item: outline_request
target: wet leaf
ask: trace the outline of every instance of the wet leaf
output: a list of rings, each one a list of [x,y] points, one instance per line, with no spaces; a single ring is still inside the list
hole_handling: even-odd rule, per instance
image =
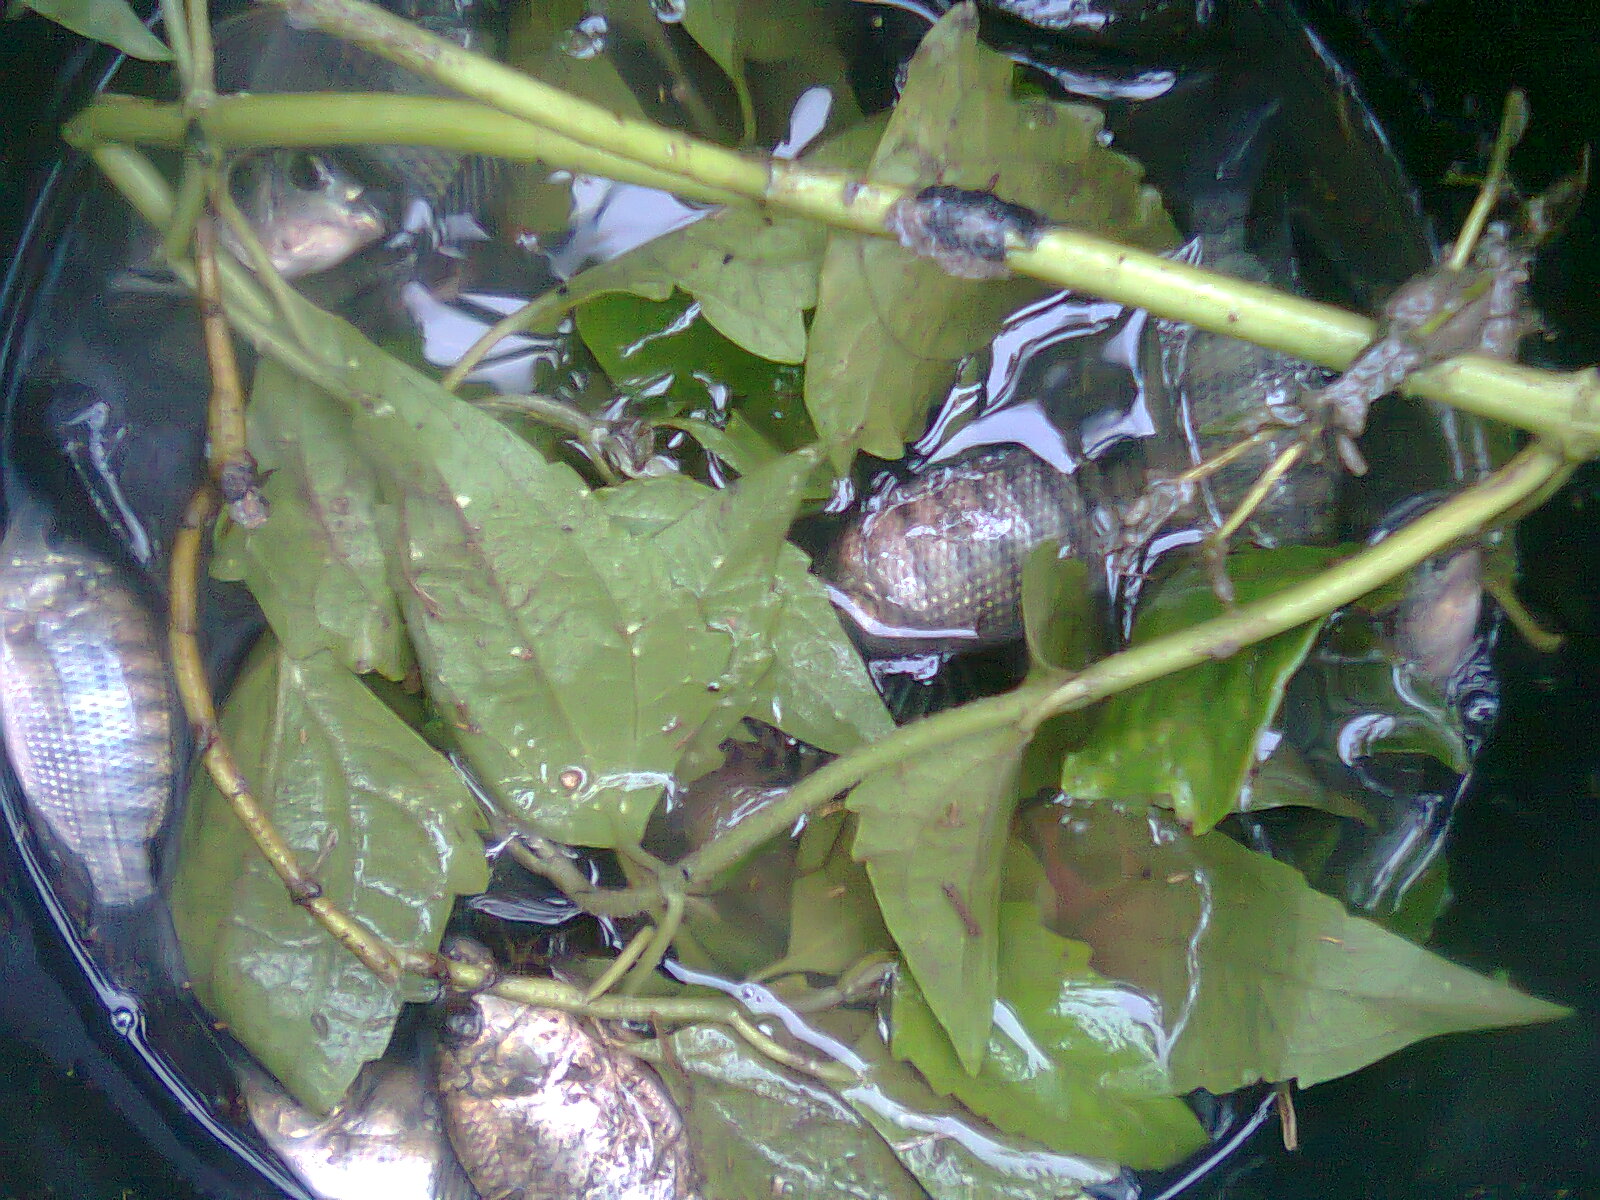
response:
[[[928,1004],[950,1037],[963,1068],[975,1072],[983,1059],[996,989],[997,921],[1001,867],[1018,766],[1027,738],[1012,728],[970,736],[867,776],[851,793],[846,804],[860,817],[853,855],[866,864],[884,919]]]
[[[389,586],[379,525],[378,479],[355,446],[346,409],[326,393],[268,359],[256,368],[250,408],[250,448],[267,478],[263,487],[272,514],[265,525],[252,530],[230,525],[222,535],[212,569],[219,578],[246,582],[289,655],[301,659],[326,649],[357,674],[375,671],[398,681],[413,663],[397,599]]]
[[[684,29],[730,79],[738,99],[745,143],[753,142],[755,135],[755,115],[745,68],[742,21],[743,5],[737,0],[684,0],[682,23]]]
[[[894,1060],[874,1027],[858,1033],[851,1045],[871,1069],[869,1084],[846,1091],[845,1097],[881,1134],[933,1200],[1075,1200],[1079,1197],[1128,1194],[1121,1171],[1114,1164],[1052,1152],[1027,1139],[1000,1134],[984,1127],[959,1106],[935,1094],[908,1066]],[[827,1023],[835,1014],[818,1014],[817,1023]]]
[[[778,363],[799,363],[805,359],[806,335],[804,312],[817,304],[817,280],[826,234],[816,223],[777,218],[755,211],[732,209],[702,218],[576,276],[570,284],[576,300],[613,292],[627,292],[663,301],[675,287],[695,297],[707,322],[729,340],[759,358]]]
[[[870,953],[893,950],[894,944],[884,926],[866,869],[852,859],[848,849],[853,836],[853,825],[847,814],[836,813],[814,820],[803,835],[799,849],[799,871],[794,880],[791,896],[788,948],[783,960],[764,969],[761,976],[772,979],[793,971],[839,976]]]
[[[790,547],[783,552],[775,584],[782,609],[771,633],[772,667],[759,685],[751,714],[814,746],[840,754],[891,733],[894,724],[819,579],[808,571],[804,556]]]
[[[653,300],[625,293],[610,293],[590,299],[576,311],[577,328],[586,345],[619,391],[641,397],[668,397],[682,408],[726,407],[735,401],[757,403],[799,387],[796,370],[751,353],[721,334],[705,317],[703,306],[683,292],[675,292],[665,300]]]
[[[1278,808],[1299,808],[1314,809],[1366,825],[1374,824],[1373,815],[1353,791],[1328,785],[1318,777],[1301,752],[1286,741],[1280,741],[1266,758],[1252,773],[1242,794],[1239,812],[1256,813]]]
[[[907,82],[871,163],[867,178],[916,188],[936,183],[989,191],[1065,224],[1147,248],[1164,248],[1176,241],[1176,232],[1135,162],[1098,144],[1103,117],[1092,107],[1012,97],[1010,60],[978,43],[976,8],[967,3],[953,7],[925,37],[910,66]],[[857,449],[889,460],[901,457],[904,442],[920,430],[929,401],[949,382],[956,361],[993,338],[1004,315],[1038,290],[1033,283],[960,280],[886,239],[834,232],[828,238],[807,360],[806,399],[812,418],[836,465],[843,468]]]
[[[785,500],[806,468],[784,460],[725,494],[704,489],[689,512],[650,537],[627,534],[567,468],[543,463],[514,438],[496,454],[446,417],[431,429],[395,425],[410,453],[433,467],[403,487],[400,519],[402,598],[430,691],[457,723],[459,738],[471,761],[509,810],[557,841],[608,847],[636,842],[668,779],[697,747],[702,771],[716,764],[715,749],[745,714],[751,688],[769,663],[762,630],[776,617],[769,577],[794,504]]]
[[[795,547],[786,543],[778,547],[768,588],[754,602],[762,608],[776,605],[774,620],[766,627],[767,667],[746,680],[749,696],[744,714],[760,719],[819,749],[841,753],[891,732],[893,724],[819,579],[809,571],[809,559]],[[680,520],[708,495],[716,494],[680,476],[605,490],[597,497],[611,515],[642,535],[656,536]],[[790,468],[803,465],[797,457]],[[770,462],[758,470],[771,470]]]
[[[1169,1067],[1175,1091],[1202,1087],[1219,1094],[1259,1081],[1296,1079],[1303,1088],[1350,1073],[1414,1042],[1438,1034],[1550,1020],[1568,1011],[1466,970],[1346,911],[1338,902],[1313,890],[1293,868],[1242,847],[1218,832],[1192,838],[1142,804],[1066,801],[1037,812],[1030,822],[1056,900],[1051,928],[1093,946],[1092,967],[1102,975],[1136,985],[1158,1003],[1171,1038]]]
[[[1096,611],[1087,563],[1078,557],[1061,557],[1059,545],[1050,542],[1037,547],[1024,564],[1021,595],[1026,639],[1033,668],[1076,671],[1087,665],[1099,650],[1101,620]]]
[[[320,882],[325,896],[394,946],[435,951],[456,895],[481,891],[489,881],[472,799],[450,766],[326,652],[297,661],[269,642],[252,657],[226,705],[221,727],[270,820]],[[403,997],[398,985],[378,979],[295,904],[249,838],[225,799],[201,772],[190,799],[171,899],[189,971],[204,1004],[306,1105],[323,1112],[341,1097],[362,1063],[383,1053]]]
[[[663,1077],[686,1120],[698,1164],[704,1173],[706,1200],[740,1200],[781,1195],[851,1197],[861,1200],[915,1200],[924,1194],[880,1136],[828,1087],[777,1067],[724,1030],[698,1025],[667,1037],[661,1068]]]
[[[84,37],[108,44],[133,57],[151,61],[171,61],[172,51],[148,29],[125,0],[20,0],[22,5]]]
[[[1321,625],[1316,622],[1114,696],[1100,707],[1094,735],[1086,746],[1068,753],[1062,763],[1061,786],[1065,794],[1085,798],[1141,797],[1172,806],[1182,821],[1203,833],[1239,805],[1262,738],[1278,712],[1286,685],[1307,654]],[[1201,567],[1190,565],[1165,583],[1141,610],[1132,640],[1136,644],[1191,627],[1223,611]],[[1271,551],[1241,551],[1228,556],[1228,569],[1240,603],[1247,603],[1309,576],[1333,561],[1338,552],[1310,547],[1287,547]]]
[[[804,565],[783,539],[815,457],[802,453],[774,461],[722,492],[682,479],[632,481],[597,497],[565,466],[546,462],[516,433],[374,346],[345,322],[304,304],[297,313],[327,368],[327,384],[349,398],[355,442],[378,473],[395,512],[386,537],[389,570],[430,697],[472,765],[508,813],[558,841],[608,847],[635,842],[674,772],[691,777],[717,764],[717,747],[754,705],[767,712],[772,694],[770,630],[784,610],[776,577]],[[859,673],[823,688],[841,695],[868,686]],[[796,662],[830,660],[807,650]]]
[[[609,54],[602,21],[596,25],[584,0],[552,0],[548,3],[513,6],[506,59],[510,64],[555,87],[605,107],[622,117],[643,117],[645,113]]]
[[[1177,1097],[1161,1061],[1164,1035],[1156,1008],[1138,992],[1108,982],[1089,969],[1090,948],[1042,929],[1034,902],[1014,902],[1000,906],[999,987],[985,1061],[975,1077],[964,1070],[913,979],[903,974],[896,983],[891,1014],[893,1052],[912,1062],[937,1091],[953,1096],[1003,1131],[1032,1138],[1056,1151],[1110,1160],[1139,1170],[1166,1167],[1206,1144],[1208,1137],[1190,1109]]]

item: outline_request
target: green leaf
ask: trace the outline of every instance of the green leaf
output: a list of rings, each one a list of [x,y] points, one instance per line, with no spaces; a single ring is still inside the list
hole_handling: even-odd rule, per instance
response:
[[[1555,1019],[1568,1011],[1466,970],[1346,911],[1338,902],[1313,890],[1293,868],[1246,849],[1217,832],[1192,838],[1143,804],[1068,801],[1038,812],[1031,823],[1056,900],[1051,928],[1093,946],[1092,966],[1102,975],[1137,986],[1158,1003],[1171,1038],[1169,1067],[1175,1091],[1201,1087],[1219,1094],[1256,1082],[1295,1079],[1303,1088],[1350,1073],[1414,1042],[1440,1034]]]
[[[848,814],[835,812],[812,821],[802,836],[798,857],[799,872],[794,879],[791,894],[788,947],[783,959],[760,972],[763,978],[777,978],[785,974],[800,972],[839,976],[870,953],[895,949],[880,915],[867,872],[848,852],[853,832]]]
[[[508,809],[559,841],[606,847],[635,843],[673,772],[697,773],[715,765],[715,749],[743,716],[754,684],[769,662],[762,629],[776,616],[770,585],[773,561],[794,508],[782,498],[809,466],[784,460],[723,494],[702,489],[695,508],[651,538],[631,535],[613,521],[568,468],[543,463],[507,433],[498,448],[465,435],[465,418],[428,413],[423,427],[392,421],[373,441],[397,434],[413,462],[433,461],[402,487],[398,589],[431,693],[456,720],[463,749]]]
[[[957,1105],[933,1093],[909,1067],[894,1060],[875,1027],[857,1034],[851,1044],[870,1069],[870,1083],[844,1093],[854,1108],[877,1129],[933,1200],[1072,1200],[1082,1197],[1119,1194],[1115,1185],[1125,1177],[1115,1164],[1056,1153],[1028,1140],[988,1130]],[[837,1020],[838,1014],[824,1013],[812,1018],[818,1025]]]
[[[1065,755],[1060,784],[1067,795],[1085,798],[1141,797],[1167,803],[1198,833],[1209,829],[1239,805],[1261,741],[1281,706],[1284,688],[1309,651],[1322,623],[1314,622],[1241,650],[1113,696],[1100,707],[1095,733],[1087,745]],[[1164,584],[1142,609],[1131,640],[1137,644],[1191,627],[1223,612],[1204,570],[1192,563]],[[1240,551],[1228,556],[1228,570],[1241,604],[1262,597],[1309,576],[1335,560],[1338,551],[1306,547],[1287,547],[1271,551]]]
[[[1101,618],[1097,611],[1087,563],[1077,556],[1063,556],[1059,544],[1051,541],[1035,548],[1024,565],[1021,592],[1026,641],[1034,668],[1078,671],[1094,658],[1100,647]]]
[[[622,117],[644,118],[644,111],[615,64],[602,35],[598,40],[579,27],[591,11],[585,0],[549,0],[545,3],[512,6],[507,52],[507,63],[561,90],[603,106]]]
[[[661,301],[620,292],[593,297],[576,310],[577,330],[617,390],[639,396],[665,394],[683,408],[708,406],[714,397],[713,388],[725,388],[734,398],[758,403],[799,388],[798,371],[756,355],[729,340],[706,319],[704,307],[680,291]]]
[[[670,1035],[661,1062],[662,1076],[684,1116],[705,1181],[706,1200],[742,1200],[779,1195],[853,1197],[863,1200],[915,1200],[925,1195],[880,1136],[832,1091],[782,1070],[725,1031],[698,1025]]]
[[[378,481],[352,438],[348,412],[328,394],[268,359],[256,368],[250,408],[250,448],[267,477],[263,489],[271,509],[268,522],[255,530],[230,525],[222,535],[212,569],[216,577],[246,582],[290,656],[303,659],[327,649],[355,673],[378,672],[393,680],[402,679],[413,662],[397,599],[389,586],[379,525]]]
[[[949,1034],[959,1061],[974,1073],[983,1059],[996,991],[997,922],[1001,866],[1018,765],[1028,737],[1011,728],[967,736],[927,754],[869,774],[850,794],[846,804],[860,816],[853,856],[866,863],[883,917],[931,1009]]]
[[[1156,1008],[1136,992],[1107,982],[1088,968],[1089,946],[1060,938],[1039,926],[1037,907],[1029,902],[1003,904],[1000,911],[1000,972],[996,1016],[983,1066],[976,1076],[965,1072],[914,981],[904,974],[897,980],[891,1013],[893,1053],[912,1062],[936,1090],[954,1097],[1004,1131],[1036,1139],[1056,1151],[1104,1159],[1142,1170],[1166,1167],[1206,1144],[1207,1135],[1187,1105],[1175,1097],[1161,1058],[1164,1035]]]
[[[24,6],[82,36],[108,44],[133,57],[151,61],[171,61],[172,51],[146,27],[126,0],[20,0]]]
[[[436,951],[455,896],[487,887],[487,871],[472,799],[454,770],[327,653],[296,661],[270,642],[258,650],[235,685],[221,727],[268,818],[314,874],[328,898],[391,945],[417,951]],[[383,1053],[403,997],[398,985],[379,979],[296,905],[203,771],[190,796],[172,895],[173,913],[188,967],[202,1001],[303,1104],[323,1112],[340,1099],[362,1063]]]
[[[1176,241],[1176,231],[1133,161],[1098,144],[1103,118],[1094,108],[1012,96],[1012,63],[978,44],[976,8],[964,3],[953,8],[928,32],[911,63],[908,79],[868,170],[868,179],[915,188],[936,183],[992,191],[1003,199],[1033,208],[1054,221],[1144,247],[1164,248]],[[921,428],[929,402],[950,382],[955,362],[993,338],[1003,316],[1039,290],[1035,283],[960,280],[884,238],[834,232],[828,238],[806,364],[806,403],[836,466],[844,467],[856,449],[887,459],[900,458],[905,441]]]
[[[684,0],[682,23],[684,29],[728,77],[734,88],[739,102],[744,142],[748,144],[755,140],[755,114],[746,73],[742,42],[743,34],[741,17],[744,6],[737,0]]]
[[[802,363],[806,352],[805,311],[816,306],[818,273],[827,234],[815,223],[774,217],[744,209],[730,209],[701,219],[576,276],[569,285],[574,303],[610,292],[627,292],[662,301],[677,287],[695,297],[707,322],[730,341],[759,358],[778,363]]]
[[[780,556],[780,571],[774,580],[781,611],[771,633],[772,667],[759,686],[751,714],[818,748],[841,754],[888,735],[895,727],[819,578],[808,571],[806,557],[790,546]]]

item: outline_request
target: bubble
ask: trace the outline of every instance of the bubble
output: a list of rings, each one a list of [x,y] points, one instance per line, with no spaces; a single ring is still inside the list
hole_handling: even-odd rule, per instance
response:
[[[651,10],[661,23],[673,24],[681,23],[684,18],[687,6],[686,0],[651,0]]]
[[[608,23],[603,15],[591,12],[580,19],[574,27],[559,39],[557,44],[560,51],[575,59],[586,60],[593,58],[604,52],[609,31]]]

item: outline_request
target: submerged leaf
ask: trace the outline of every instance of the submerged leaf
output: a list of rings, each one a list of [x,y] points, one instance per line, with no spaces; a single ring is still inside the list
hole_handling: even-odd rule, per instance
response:
[[[257,651],[232,692],[221,726],[267,815],[334,903],[396,948],[435,951],[456,895],[486,888],[487,872],[472,799],[455,771],[326,652],[297,661],[271,643]],[[204,1003],[303,1104],[324,1112],[342,1096],[362,1063],[383,1053],[403,998],[399,985],[379,979],[293,902],[207,775],[200,774],[190,799],[172,898],[173,914],[191,976]]]
[[[347,410],[326,393],[268,359],[256,369],[250,408],[250,448],[266,476],[263,488],[271,512],[268,521],[256,529],[230,525],[220,539],[212,570],[220,578],[246,582],[290,656],[302,659],[326,648],[355,673],[376,671],[395,681],[403,677],[413,661],[397,600],[389,585],[379,527],[378,480],[353,441]]]
[[[833,813],[812,821],[802,835],[798,857],[799,871],[792,884],[788,944],[784,959],[764,969],[762,977],[775,978],[788,973],[810,973],[840,976],[870,953],[892,952],[894,945],[880,915],[865,867],[854,861],[848,850],[852,823],[847,813]]]
[[[1135,162],[1098,144],[1103,116],[1089,107],[1013,97],[1011,62],[978,44],[976,8],[963,3],[952,8],[925,36],[869,170],[868,179],[916,188],[936,183],[988,191],[1062,223],[1147,248],[1164,248],[1176,240],[1176,232]],[[993,338],[1004,315],[1038,290],[1035,284],[958,279],[887,239],[835,232],[828,237],[807,358],[806,403],[836,466],[845,466],[856,448],[885,459],[900,458],[905,441],[920,429],[928,403],[950,381],[955,361]]]
[[[742,21],[743,5],[736,0],[684,0],[681,20],[684,29],[728,76],[738,98],[745,142],[753,142],[755,134],[755,115],[745,68]]]
[[[855,1197],[864,1200],[916,1200],[924,1194],[877,1132],[829,1089],[781,1069],[724,1030],[699,1025],[670,1035],[661,1063],[662,1076],[684,1116],[705,1181],[706,1200],[734,1200],[781,1195]]]
[[[1209,829],[1240,804],[1262,738],[1277,714],[1286,685],[1309,651],[1321,624],[1316,622],[1113,696],[1100,707],[1094,736],[1086,746],[1068,753],[1062,764],[1061,785],[1066,795],[1084,798],[1138,797],[1168,804],[1198,833]],[[1194,626],[1223,612],[1204,570],[1192,565],[1166,582],[1141,610],[1132,640],[1136,644]],[[1330,564],[1337,552],[1309,547],[1287,547],[1271,551],[1240,551],[1228,557],[1228,570],[1241,604],[1261,598]]]
[[[146,27],[130,5],[123,0],[21,0],[22,5],[82,36],[108,44],[133,57],[151,61],[171,61],[172,51]]]
[[[1568,1011],[1466,970],[1346,911],[1338,902],[1313,890],[1293,868],[1242,847],[1218,832],[1192,838],[1145,806],[1069,800],[1036,812],[1031,824],[1056,901],[1051,927],[1093,946],[1092,966],[1102,975],[1136,985],[1158,1003],[1170,1042],[1169,1068],[1176,1091],[1200,1087],[1219,1094],[1257,1082],[1295,1079],[1303,1087],[1351,1073],[1415,1041],[1446,1033],[1554,1019]]]
[[[1016,773],[1027,738],[1013,728],[969,736],[921,756],[869,774],[854,790],[846,803],[860,816],[853,854],[866,864],[883,916],[927,1002],[950,1037],[962,1066],[974,1072],[983,1059],[996,990],[997,922],[1001,866],[1013,803]]]
[[[1135,1194],[1117,1164],[1050,1151],[1027,1139],[998,1133],[983,1126],[959,1106],[935,1094],[908,1066],[894,1060],[875,1027],[856,1033],[852,1047],[870,1068],[870,1082],[845,1092],[845,1097],[882,1135],[933,1200],[1073,1200],[1088,1196],[1119,1196]],[[835,1014],[820,1014],[815,1019],[822,1024]]]
[[[734,208],[702,218],[576,276],[570,285],[575,300],[616,292],[627,292],[662,301],[677,287],[697,300],[705,319],[727,339],[756,357],[777,363],[799,363],[805,358],[806,336],[804,313],[817,303],[817,278],[826,234],[813,223]]]
[[[1177,1098],[1162,1062],[1163,1032],[1155,1006],[1137,992],[1108,982],[1089,969],[1089,946],[1061,938],[1040,927],[1035,903],[1011,902],[1000,910],[999,989],[986,1057],[976,1076],[964,1070],[913,980],[903,975],[898,979],[891,1012],[893,1053],[912,1062],[936,1090],[953,1096],[1004,1131],[1033,1138],[1056,1151],[1105,1159],[1143,1170],[1168,1166],[1207,1143],[1207,1135],[1187,1105]]]

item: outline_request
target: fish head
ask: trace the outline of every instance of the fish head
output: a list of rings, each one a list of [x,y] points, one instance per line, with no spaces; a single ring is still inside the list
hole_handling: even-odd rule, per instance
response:
[[[560,1078],[582,1078],[582,1060],[594,1056],[598,1043],[577,1018],[557,1010],[533,1007],[488,994],[480,994],[452,1008],[445,1016],[442,1040],[445,1053],[440,1073],[440,1089],[482,1100],[499,1100],[538,1093]]]
[[[251,156],[235,167],[235,191],[244,190],[240,205],[275,268],[286,278],[308,276],[331,269],[377,241],[386,231],[385,219],[360,182],[331,159],[318,154],[283,152]],[[230,247],[237,255],[243,249],[232,241]]]

